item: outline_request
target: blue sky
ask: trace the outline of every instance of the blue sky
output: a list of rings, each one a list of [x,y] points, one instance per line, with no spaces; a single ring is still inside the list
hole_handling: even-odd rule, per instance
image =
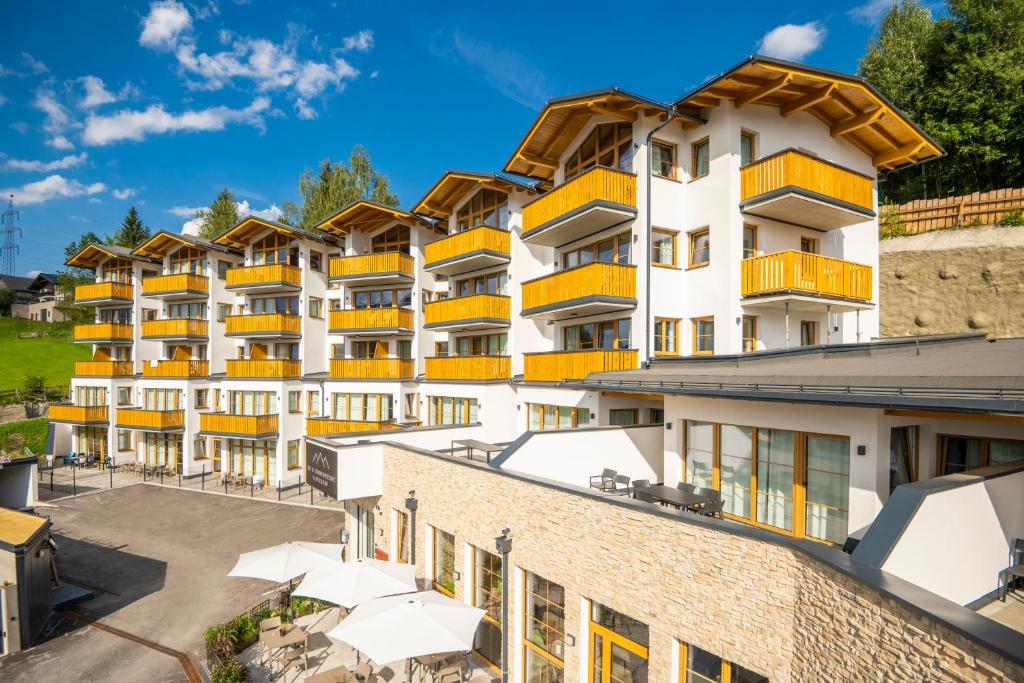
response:
[[[299,173],[326,158],[345,158],[355,143],[364,145],[407,209],[446,168],[498,171],[547,99],[612,85],[668,101],[757,51],[851,73],[891,0],[863,0],[859,3],[624,3],[496,2],[401,3],[388,1],[274,2],[267,0],[162,0],[158,2],[36,2],[7,3],[6,28],[0,61],[0,190],[14,193],[24,233],[17,262],[18,274],[61,267],[64,246],[86,230],[111,233],[132,204],[153,229],[179,230],[193,208],[207,205],[221,187],[229,187],[254,212],[269,212],[295,195]]]

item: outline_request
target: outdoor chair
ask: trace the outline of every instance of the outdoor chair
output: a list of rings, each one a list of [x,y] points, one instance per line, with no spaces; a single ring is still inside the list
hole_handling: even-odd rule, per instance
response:
[[[357,680],[367,682],[372,674],[372,668],[368,661],[363,661],[357,665],[352,673]]]
[[[641,488],[646,488],[650,486],[650,481],[647,479],[640,480],[632,480],[632,488],[635,496],[637,490]]]
[[[286,650],[278,656],[277,660],[280,666],[280,672],[282,676],[288,671],[293,668],[300,667],[303,671],[307,670],[307,655],[305,645],[299,648]]]
[[[691,484],[683,482],[679,482],[676,486],[677,489],[684,492],[691,493],[695,492],[695,487]]]
[[[609,493],[617,495],[629,495],[631,491],[629,475],[620,475],[616,474],[613,483]]]
[[[1000,571],[999,578],[999,599],[1004,602],[1009,589],[1015,589],[1017,579],[1024,577],[1024,538],[1016,538],[1010,553],[1010,566]]]
[[[700,515],[722,517],[722,514],[724,505],[724,501],[720,500],[716,500],[705,504],[699,508]]]
[[[589,482],[590,488],[606,491],[613,489],[616,475],[616,471],[611,469],[605,468],[600,475],[594,475],[590,477]]]
[[[463,659],[460,655],[458,658],[445,664],[439,668],[435,679],[435,683],[461,683],[463,680]]]

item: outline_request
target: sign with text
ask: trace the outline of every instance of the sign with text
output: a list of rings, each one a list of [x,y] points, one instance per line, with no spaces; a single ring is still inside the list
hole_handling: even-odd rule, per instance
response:
[[[306,477],[309,484],[326,495],[338,499],[338,455],[336,451],[307,441],[306,446]]]

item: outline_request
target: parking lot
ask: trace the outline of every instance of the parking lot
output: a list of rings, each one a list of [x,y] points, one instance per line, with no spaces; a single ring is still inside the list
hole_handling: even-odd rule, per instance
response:
[[[54,622],[56,636],[27,651],[10,656],[0,663],[0,679],[35,681],[121,680],[172,681],[187,680],[180,662],[154,645],[189,655],[197,666],[203,657],[202,632],[208,626],[230,619],[265,599],[271,583],[225,576],[241,553],[290,540],[336,542],[343,517],[340,512],[145,484],[138,484],[55,501],[38,511],[52,518],[61,578],[93,591],[95,598],[74,608],[81,616],[97,620],[101,628],[66,619]]]

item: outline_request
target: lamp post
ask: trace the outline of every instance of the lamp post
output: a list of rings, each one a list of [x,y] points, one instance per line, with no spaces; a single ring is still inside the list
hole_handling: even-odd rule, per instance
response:
[[[409,528],[409,564],[415,566],[416,561],[415,556],[416,535],[415,530],[415,518],[418,502],[415,497],[415,490],[409,490],[409,496],[405,502],[406,509],[409,510],[410,519]]]
[[[508,683],[508,581],[509,577],[508,558],[512,545],[512,541],[509,537],[510,529],[504,528],[501,535],[495,538],[496,548],[502,559],[502,587],[501,650],[501,683]]]

